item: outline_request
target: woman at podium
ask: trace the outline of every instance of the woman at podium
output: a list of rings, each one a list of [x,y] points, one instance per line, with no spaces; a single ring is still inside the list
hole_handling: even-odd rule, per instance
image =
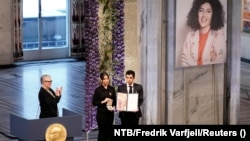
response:
[[[63,87],[57,88],[56,88],[55,92],[51,87],[52,83],[51,76],[46,74],[44,75],[42,75],[40,79],[41,83],[41,87],[38,95],[40,106],[40,113],[39,118],[43,118],[56,117],[58,116],[58,107],[57,105],[61,98],[62,88]]]

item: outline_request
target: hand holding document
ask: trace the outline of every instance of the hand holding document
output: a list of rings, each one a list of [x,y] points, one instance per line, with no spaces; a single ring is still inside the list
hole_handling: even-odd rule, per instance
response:
[[[117,100],[116,109],[119,111],[127,111],[134,112],[138,111],[138,93],[133,93],[129,94],[125,93],[119,93],[118,91],[117,96]]]

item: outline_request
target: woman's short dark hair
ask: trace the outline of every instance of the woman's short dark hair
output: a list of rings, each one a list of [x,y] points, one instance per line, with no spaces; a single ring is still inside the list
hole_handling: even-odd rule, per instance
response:
[[[100,79],[103,80],[104,80],[104,78],[106,75],[109,79],[109,74],[106,72],[102,72],[100,75]]]
[[[218,0],[193,0],[192,8],[190,10],[187,16],[187,25],[191,27],[191,29],[196,30],[197,30],[201,27],[200,26],[198,19],[198,13],[200,8],[202,4],[206,3],[206,2],[210,4],[212,8],[213,14],[212,13],[211,25],[211,29],[214,30],[218,30],[224,27],[224,20],[225,20],[223,7],[220,1]]]

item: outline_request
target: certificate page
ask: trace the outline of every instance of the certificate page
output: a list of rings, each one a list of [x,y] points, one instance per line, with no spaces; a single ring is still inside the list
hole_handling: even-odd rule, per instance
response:
[[[138,111],[138,93],[131,93],[133,94],[128,94],[127,103],[127,111]]]
[[[116,109],[119,111],[138,111],[138,93],[133,93],[129,94],[125,93],[117,93],[117,98]]]
[[[118,91],[117,95],[117,99],[116,108],[118,111],[126,111],[127,109],[127,95],[129,94],[125,93],[119,93]]]

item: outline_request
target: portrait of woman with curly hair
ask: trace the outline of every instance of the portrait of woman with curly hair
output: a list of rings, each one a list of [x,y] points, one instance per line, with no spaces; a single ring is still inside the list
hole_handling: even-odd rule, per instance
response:
[[[226,37],[224,26],[225,24],[225,12],[222,3],[218,0],[193,0],[191,8],[187,14],[186,25],[191,29],[186,35],[179,57],[180,63],[179,65],[183,67],[190,66],[199,66],[204,65],[221,63],[225,63],[227,50]]]

